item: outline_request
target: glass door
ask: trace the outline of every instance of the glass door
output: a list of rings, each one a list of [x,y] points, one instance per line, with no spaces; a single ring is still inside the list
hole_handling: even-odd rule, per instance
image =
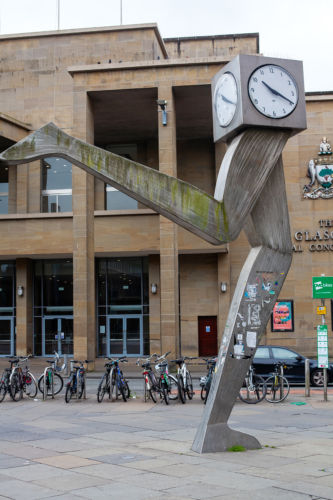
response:
[[[108,356],[122,356],[120,355],[129,356],[140,356],[143,352],[143,338],[142,317],[141,315],[135,316],[122,316],[119,315],[115,316],[109,316],[108,321],[107,339],[108,345]]]
[[[0,320],[0,355],[3,356],[8,355],[12,355],[11,356],[15,354],[14,329],[14,317],[7,318],[1,317]]]
[[[56,350],[60,356],[65,354],[72,355],[73,353],[73,317],[44,317],[43,320],[42,345],[42,356],[53,355]]]

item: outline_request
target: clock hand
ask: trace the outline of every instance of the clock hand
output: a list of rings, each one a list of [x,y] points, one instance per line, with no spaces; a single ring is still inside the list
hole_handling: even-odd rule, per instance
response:
[[[264,81],[261,82],[273,93],[273,94],[281,97],[287,101],[292,105],[294,105],[294,102],[293,102],[288,98],[283,95],[282,94],[271,87]]]
[[[230,100],[222,94],[220,94],[223,101],[229,104],[235,105],[236,107],[236,102]]]

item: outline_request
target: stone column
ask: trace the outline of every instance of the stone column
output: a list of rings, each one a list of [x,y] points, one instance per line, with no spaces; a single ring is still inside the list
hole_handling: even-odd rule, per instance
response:
[[[178,247],[177,226],[172,222],[160,215],[160,284],[161,316],[160,314],[161,348],[162,353],[170,350],[173,356],[179,353],[179,297],[178,274]],[[158,90],[158,98],[167,100],[167,116],[168,122],[166,126],[162,126],[162,114],[158,112],[159,146],[159,171],[173,176],[177,177],[176,136],[176,123],[174,99],[171,86],[160,86]]]
[[[85,359],[94,360],[96,356],[96,333],[95,310],[95,282],[94,259],[94,176],[73,165],[73,281],[74,331],[74,357],[78,359]],[[76,91],[74,95],[74,136],[93,144],[93,115],[90,101],[85,91]],[[93,363],[89,365],[89,369],[93,369]]]
[[[150,349],[150,354],[157,353],[161,352],[160,310],[160,295],[161,291],[160,280],[160,276],[159,269],[160,271],[159,255],[150,255],[149,258],[149,327]],[[152,283],[157,285],[157,291],[155,295],[151,291],[151,287]]]
[[[39,161],[31,162],[28,166],[28,213],[40,213],[41,211],[41,161],[37,160]]]
[[[13,166],[8,167],[8,213],[11,214],[15,214],[17,210],[17,166],[15,165],[11,165]]]
[[[32,262],[28,259],[17,259],[16,262],[16,340],[16,354],[19,356],[24,356],[33,352],[33,287],[32,285],[33,281]],[[17,296],[17,286],[23,286],[23,296]]]
[[[218,298],[218,316],[217,320],[218,346],[219,347],[221,342],[231,299],[231,286],[230,265],[229,244],[227,244],[227,253],[217,253],[217,276]],[[216,179],[217,179],[223,158],[227,149],[227,145],[221,142],[215,144],[215,167]],[[223,282],[227,283],[227,291],[223,293],[221,291],[221,283]]]
[[[218,253],[217,256],[217,266],[218,270],[217,274],[218,280],[217,287],[218,285],[218,319],[217,323],[218,335],[218,346],[220,346],[221,341],[226,322],[227,316],[229,311],[229,307],[231,298],[231,285],[230,262],[230,253]],[[223,282],[227,284],[227,288],[226,292],[221,293],[221,283]]]
[[[16,205],[17,213],[28,213],[28,169],[29,167],[26,163],[21,165],[17,165],[17,173],[16,196]]]

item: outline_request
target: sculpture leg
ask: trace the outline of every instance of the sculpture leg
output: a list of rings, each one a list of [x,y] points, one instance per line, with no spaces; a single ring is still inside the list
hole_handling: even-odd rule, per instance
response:
[[[289,268],[291,261],[291,256],[263,247],[258,247],[251,250],[240,276],[232,302],[220,350],[217,366],[202,422],[199,427],[192,448],[195,452],[205,452],[226,451],[231,445],[241,445],[248,449],[259,448],[260,444],[254,437],[231,430],[227,425],[228,420],[241,386],[252,360],[253,355],[261,336],[265,332],[266,325]],[[272,288],[266,291],[262,287]],[[235,345],[241,346],[236,350]]]
[[[250,242],[253,246],[241,272],[232,301],[221,345],[215,374],[202,421],[199,426],[192,448],[199,453],[223,451],[234,445],[241,445],[248,449],[259,448],[261,444],[252,436],[232,430],[227,424],[232,409],[260,339],[266,328],[267,323],[292,261],[290,233],[282,163],[280,159],[271,175],[246,224],[246,232]]]

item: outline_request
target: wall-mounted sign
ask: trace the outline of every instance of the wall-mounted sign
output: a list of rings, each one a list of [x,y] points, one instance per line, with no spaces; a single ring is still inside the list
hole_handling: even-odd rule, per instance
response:
[[[323,368],[328,368],[328,329],[326,324],[322,324],[324,325],[318,325],[317,328],[317,343],[318,363],[318,367]]]
[[[313,277],[312,280],[312,296],[314,299],[318,299],[333,298],[333,277],[328,277],[322,276],[320,277]]]
[[[294,325],[293,300],[287,300],[285,301],[277,301],[273,309],[271,317],[271,328],[272,332],[282,331],[289,332],[294,332]]]
[[[319,227],[317,231],[303,230],[299,230],[294,233],[294,240],[293,251],[297,253],[303,252],[304,248],[311,252],[322,252],[333,251],[333,219],[322,219],[317,222]],[[302,246],[305,244],[305,247]]]

